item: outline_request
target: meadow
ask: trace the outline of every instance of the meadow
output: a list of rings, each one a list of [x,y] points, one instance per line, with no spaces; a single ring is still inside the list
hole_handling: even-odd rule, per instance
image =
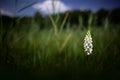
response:
[[[51,23],[46,23],[49,28],[40,29],[40,27],[33,19],[30,25],[30,26],[24,24],[21,26],[15,24],[13,28],[8,29],[4,29],[4,27],[1,22],[0,37],[0,74],[1,78],[6,79],[12,79],[19,80],[24,79],[22,80],[34,79],[51,80],[49,79],[64,80],[73,80],[88,79],[99,80],[103,79],[115,80],[119,78],[120,74],[120,43],[120,36],[119,38],[120,30],[119,25],[112,25],[109,23],[103,21],[104,25],[100,27],[94,26],[90,23],[92,23],[92,19],[91,15],[88,21],[88,26],[91,31],[91,35],[93,40],[93,51],[91,55],[87,55],[85,51],[84,50],[84,39],[86,34],[88,30],[88,28],[80,25],[74,25],[74,26],[69,23],[65,25],[68,15],[66,15],[61,24],[56,24],[56,23],[53,17],[49,15],[49,20],[50,18]],[[80,23],[84,22],[81,19]],[[62,27],[66,26],[66,28]],[[57,27],[60,26],[59,28]]]
[[[78,28],[78,29],[67,28],[62,30],[57,30],[59,31],[55,32],[54,28],[48,29],[39,30],[37,25],[33,24],[33,26],[28,30],[26,30],[22,29],[18,31],[14,28],[8,31],[6,34],[5,38],[1,37],[4,35],[4,29],[0,34],[0,64],[1,70],[4,74],[9,73],[7,75],[13,74],[13,78],[16,78],[15,75],[20,77],[20,72],[22,73],[21,74],[25,72],[30,73],[27,75],[26,73],[26,76],[30,75],[35,74],[36,78],[41,77],[47,79],[45,78],[51,79],[55,78],[56,79],[64,79],[64,77],[67,79],[77,79],[86,78],[86,76],[98,77],[103,76],[111,79],[111,77],[119,76],[120,74],[120,68],[119,70],[120,64],[119,65],[120,60],[119,47],[120,46],[119,29],[109,29],[105,30],[104,28],[92,28],[91,26],[91,33],[93,40],[93,51],[91,55],[87,55],[84,51],[83,42],[84,44],[84,38],[87,32],[87,28],[82,30]]]

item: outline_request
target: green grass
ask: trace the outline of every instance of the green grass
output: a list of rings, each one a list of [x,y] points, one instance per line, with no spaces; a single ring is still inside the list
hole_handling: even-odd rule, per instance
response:
[[[30,26],[25,25],[21,26],[17,25],[13,28],[9,30],[0,30],[0,76],[2,76],[2,74],[4,79],[8,78],[9,79],[15,79],[19,80],[23,79],[22,76],[25,80],[34,79],[40,79],[44,80],[46,79],[51,80],[49,79],[64,80],[62,79],[69,80],[73,80],[88,79],[93,78],[91,79],[97,78],[94,80],[109,79],[113,79],[113,80],[117,79],[120,75],[120,68],[119,70],[120,64],[119,65],[120,59],[120,52],[119,48],[120,44],[119,32],[120,30],[116,28],[112,29],[110,29],[109,25],[110,25],[106,18],[105,22],[103,27],[99,28],[92,26],[92,20],[93,16],[94,15],[90,14],[90,18],[88,21],[88,26],[91,31],[91,33],[93,40],[93,52],[92,54],[88,56],[84,51],[83,45],[84,39],[85,36],[88,30],[84,28],[83,23],[82,17],[80,15],[79,22],[80,24],[77,26],[71,26],[69,22],[68,23],[67,20],[68,14],[69,13],[67,13],[62,23],[59,23],[59,15],[55,16],[54,18],[50,15],[49,17],[51,21],[51,24],[46,23],[47,25],[51,25],[52,23],[52,26],[48,26],[49,28],[50,29],[45,28],[41,30],[39,26],[33,20]],[[20,12],[25,9],[34,4],[36,3],[32,3],[14,12]],[[67,28],[64,28],[66,21],[67,23]],[[57,25],[57,24],[61,24],[62,25]],[[76,28],[71,28],[71,27],[75,27]],[[114,27],[116,26],[111,26]]]
[[[49,29],[45,29],[40,31],[36,28],[32,28],[28,31],[17,31],[14,29],[11,30],[7,33],[5,38],[3,42],[2,43],[0,39],[0,44],[1,59],[1,63],[9,64],[11,65],[15,65],[18,70],[23,70],[25,69],[33,73],[34,72],[39,74],[36,75],[45,75],[52,76],[56,75],[56,77],[62,74],[67,75],[75,76],[79,78],[80,75],[90,75],[88,74],[94,75],[111,74],[109,75],[116,74],[118,69],[120,71],[119,66],[120,67],[119,63],[120,59],[119,48],[120,44],[120,40],[118,32],[115,31],[117,30],[103,30],[101,27],[100,29],[96,28],[91,28],[91,32],[93,39],[93,52],[91,55],[87,56],[85,52],[84,53],[83,44],[84,38],[86,34],[87,30],[86,29],[82,30],[77,29],[77,30],[70,29],[68,30],[65,29],[61,32],[56,35],[53,29],[47,30]]]

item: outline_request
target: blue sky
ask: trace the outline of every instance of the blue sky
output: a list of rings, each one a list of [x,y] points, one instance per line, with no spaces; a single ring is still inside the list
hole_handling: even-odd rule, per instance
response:
[[[100,9],[100,8],[111,9],[115,8],[120,7],[120,0],[55,0],[56,12],[56,13],[63,12],[67,11],[68,10],[83,9],[81,10],[87,9],[91,9],[92,11],[96,11]],[[16,10],[18,10],[23,7],[23,6],[28,5],[34,2],[38,2],[36,4],[16,14],[19,15],[27,15],[31,16],[32,15],[37,11],[39,11],[44,14],[48,14],[48,9],[50,14],[51,13],[53,12],[51,0],[18,0]],[[5,14],[10,15],[14,15],[15,9],[15,0],[0,0],[0,8],[2,13]]]

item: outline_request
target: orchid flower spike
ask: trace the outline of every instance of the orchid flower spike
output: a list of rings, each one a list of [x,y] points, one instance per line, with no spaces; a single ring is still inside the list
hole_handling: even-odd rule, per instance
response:
[[[89,55],[91,54],[93,50],[93,46],[92,41],[93,43],[92,39],[91,34],[89,29],[84,39],[84,49],[88,56]]]

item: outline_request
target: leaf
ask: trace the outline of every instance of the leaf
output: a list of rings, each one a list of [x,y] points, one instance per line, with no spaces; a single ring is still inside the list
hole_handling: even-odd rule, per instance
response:
[[[67,20],[69,13],[67,12],[64,18],[60,28],[60,33],[62,31],[65,24]]]
[[[30,4],[29,4],[18,10],[17,9],[17,13],[18,13],[26,9],[27,8],[28,8],[37,3],[38,2],[34,2]]]

